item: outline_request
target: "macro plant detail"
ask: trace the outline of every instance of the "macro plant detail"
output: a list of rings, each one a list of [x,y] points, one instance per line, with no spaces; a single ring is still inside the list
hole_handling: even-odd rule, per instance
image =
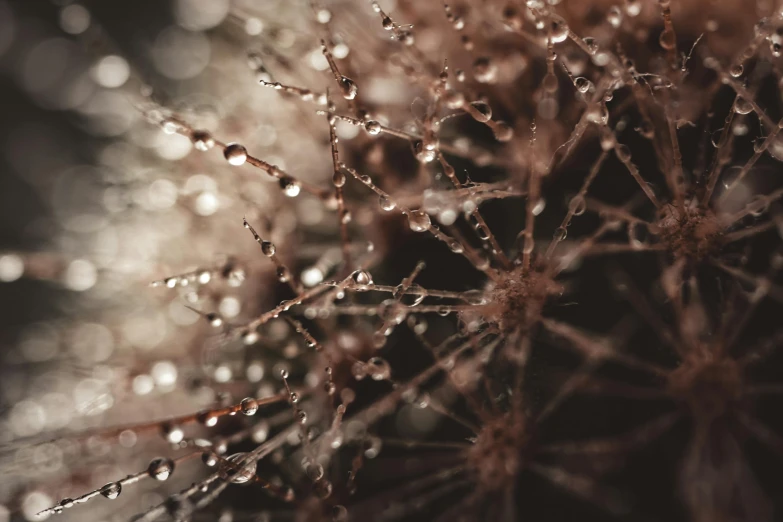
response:
[[[783,425],[779,420],[782,279],[780,162],[783,158],[780,55],[783,42],[783,10],[775,1],[653,0],[534,0],[473,2],[176,0],[123,5],[59,0],[33,5],[4,1],[0,7],[0,60],[11,111],[1,146],[10,173],[3,182],[9,234],[0,254],[0,288],[9,289],[2,380],[0,520],[133,520],[137,521],[590,520],[774,521],[782,515],[775,471],[783,450]]]

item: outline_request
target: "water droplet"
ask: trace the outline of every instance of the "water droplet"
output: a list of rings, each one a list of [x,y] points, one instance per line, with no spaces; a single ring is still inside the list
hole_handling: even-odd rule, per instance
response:
[[[388,197],[384,195],[379,197],[379,203],[381,208],[385,211],[389,211],[393,210],[396,206],[396,204]]]
[[[380,134],[382,129],[382,125],[377,121],[373,120],[369,120],[363,125],[367,133],[373,136]]]
[[[490,106],[486,103],[481,101],[477,101],[470,104],[475,110],[471,112],[471,116],[477,121],[483,123],[488,122],[492,117],[492,110]]]
[[[564,41],[567,39],[569,32],[569,28],[565,20],[561,17],[557,15],[551,14],[549,17],[549,30],[550,28],[549,36],[553,44],[554,43],[559,43]]]
[[[197,421],[203,425],[209,427],[213,427],[217,424],[219,417],[217,414],[209,410],[201,411],[197,416]]]
[[[276,248],[274,244],[270,241],[262,240],[261,243],[262,252],[265,256],[270,257],[274,256],[276,252]]]
[[[593,85],[591,81],[583,77],[579,77],[574,80],[575,86],[580,93],[586,93],[592,89]]]
[[[616,141],[615,135],[609,127],[603,126],[605,127],[601,127],[600,136],[600,145],[603,151],[608,151],[615,147]]]
[[[642,5],[642,0],[626,0],[625,10],[628,15],[632,17],[636,17],[641,13]]]
[[[209,467],[213,467],[217,465],[219,461],[219,457],[213,450],[207,450],[202,453],[201,458],[203,463]]]
[[[551,93],[555,93],[558,89],[559,83],[557,78],[554,73],[547,73],[544,77],[542,81],[542,87],[545,92]]]
[[[208,131],[202,130],[194,130],[191,135],[191,139],[193,143],[195,148],[200,151],[207,151],[213,148],[215,144],[214,138],[212,136]]]
[[[605,104],[601,103],[590,103],[587,108],[585,114],[587,121],[600,125],[607,125],[609,115]]]
[[[301,184],[293,179],[283,177],[285,178],[281,178],[279,182],[284,194],[289,197],[293,198],[298,196],[301,191]]]
[[[336,170],[333,174],[333,178],[332,180],[335,187],[340,188],[344,186],[346,182],[346,177],[344,173],[340,170]]]
[[[382,441],[379,437],[375,436],[369,436],[366,441],[367,447],[364,452],[365,457],[369,459],[373,459],[378,456],[381,450],[382,446]]]
[[[344,98],[347,100],[351,100],[355,99],[358,93],[358,88],[355,82],[349,78],[341,75],[339,82],[338,82]]]
[[[314,482],[320,480],[324,475],[324,469],[321,465],[316,462],[308,462],[305,466],[305,472],[310,480]]]
[[[328,498],[332,492],[332,483],[325,479],[320,479],[314,483],[313,488],[315,493],[319,498],[324,499]]]
[[[229,143],[224,149],[224,157],[231,165],[238,166],[242,165],[246,162],[247,158],[247,151],[245,147],[237,143]]]
[[[100,491],[101,495],[108,499],[113,500],[119,497],[121,493],[122,489],[121,483],[117,482],[112,482],[103,486]]]
[[[221,478],[235,484],[244,484],[251,480],[255,477],[257,466],[257,462],[253,457],[246,461],[247,453],[237,453],[228,457],[224,460],[220,462],[218,472]]]
[[[391,18],[386,15],[383,15],[382,20],[382,25],[383,29],[389,31],[393,29],[394,27],[394,23]]]
[[[385,321],[396,325],[402,323],[407,315],[406,307],[402,305],[394,299],[385,299],[378,307],[378,315]]]
[[[659,37],[659,43],[661,47],[665,50],[669,51],[674,49],[676,45],[676,36],[673,30],[667,29],[662,31]]]
[[[744,71],[744,66],[741,64],[734,64],[730,69],[730,75],[735,78],[741,77]]]
[[[372,357],[367,363],[367,370],[372,378],[377,381],[383,381],[388,380],[391,376],[391,368],[386,360],[380,357]]]
[[[259,408],[258,403],[254,398],[248,397],[243,399],[240,403],[240,410],[244,415],[249,416],[255,415]]]
[[[546,203],[545,199],[541,198],[539,198],[535,203],[534,207],[533,205],[532,213],[536,216],[540,215],[546,207]]]
[[[567,229],[561,226],[556,229],[553,235],[553,238],[557,241],[562,241],[566,239],[567,235]]]
[[[342,505],[334,505],[331,510],[332,522],[348,522],[348,510]]]
[[[573,214],[575,216],[579,216],[583,215],[586,210],[586,201],[584,197],[577,195],[572,198],[569,203],[569,209]]]
[[[408,213],[408,220],[410,229],[415,232],[424,232],[428,230],[431,225],[431,221],[429,215],[424,212],[420,210],[415,210]]]
[[[737,97],[734,104],[734,110],[739,114],[743,115],[748,114],[754,110],[752,104],[743,98]]]
[[[358,284],[363,285],[367,285],[371,283],[372,279],[371,275],[367,272],[362,270],[354,271],[353,277],[354,281]]]
[[[496,139],[500,142],[507,142],[511,140],[514,134],[513,129],[509,124],[503,121],[497,121],[493,128],[493,132]],[[444,221],[441,219],[442,223]]]
[[[497,68],[490,58],[485,56],[483,56],[476,59],[473,64],[473,75],[477,82],[484,83],[492,83],[496,78],[497,72]]]
[[[614,28],[619,28],[622,22],[622,13],[619,7],[613,6],[608,9],[607,15],[607,20],[610,25]]]
[[[224,323],[222,319],[217,313],[212,312],[205,314],[205,318],[208,323],[213,327],[218,328]]]
[[[631,157],[631,153],[629,147],[624,144],[620,144],[615,148],[615,152],[619,160],[625,163],[625,162],[630,161]]]
[[[148,470],[147,469],[149,476],[159,481],[164,481],[168,479],[173,472],[175,466],[174,461],[168,458],[156,458],[149,463]]]
[[[595,39],[591,37],[584,37],[583,40],[587,49],[590,54],[594,54],[598,51],[599,47]]]
[[[164,423],[161,428],[161,431],[164,437],[169,443],[173,444],[177,444],[181,442],[184,438],[184,434],[183,430],[179,427],[175,425],[168,423]]]

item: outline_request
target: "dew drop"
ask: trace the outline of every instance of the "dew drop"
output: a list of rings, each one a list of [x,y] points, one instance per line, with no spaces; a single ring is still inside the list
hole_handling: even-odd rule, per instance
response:
[[[737,97],[734,104],[734,109],[737,113],[742,115],[749,114],[753,109],[752,104],[743,98]]]
[[[569,203],[569,209],[573,214],[575,216],[579,216],[583,215],[586,210],[586,201],[584,197],[577,195],[572,198]]]
[[[585,94],[592,89],[593,85],[591,81],[583,77],[579,77],[574,80],[575,88],[581,93]]]
[[[625,10],[629,17],[634,17],[638,16],[641,12],[642,6],[642,0],[626,0]]]
[[[256,473],[257,465],[257,461],[253,458],[246,460],[247,453],[237,453],[228,457],[219,464],[218,472],[221,478],[235,484],[244,484],[252,480]]]
[[[730,75],[735,78],[741,77],[744,71],[744,66],[741,64],[734,64],[730,69]]]
[[[561,226],[556,229],[553,235],[553,238],[557,241],[562,241],[566,239],[567,235],[567,229]]]
[[[569,28],[565,20],[560,16],[552,14],[549,18],[549,37],[553,43],[559,43],[564,41],[567,39],[569,32]]]
[[[674,49],[676,45],[676,36],[673,30],[667,29],[662,31],[659,37],[659,43],[661,47],[665,50],[669,51]]]
[[[344,98],[347,100],[351,100],[355,99],[358,93],[358,88],[355,82],[349,78],[344,76],[341,76],[338,82]]]
[[[230,164],[234,166],[238,166],[242,165],[246,162],[247,158],[247,151],[245,147],[237,143],[229,143],[224,149],[224,157]]]
[[[512,127],[507,123],[503,121],[497,121],[493,127],[493,132],[496,139],[500,142],[507,142],[511,140],[513,136],[514,132]]]
[[[300,194],[301,190],[301,184],[297,181],[290,178],[281,178],[279,182],[284,194],[290,198],[296,197]]]
[[[244,415],[249,416],[255,415],[259,408],[258,403],[254,398],[248,397],[243,399],[240,403],[240,410]]]
[[[622,13],[619,7],[613,6],[608,9],[607,15],[607,20],[610,25],[614,28],[619,28],[622,22]]]
[[[491,83],[496,80],[497,68],[490,58],[484,56],[476,59],[473,64],[473,70],[474,78],[480,83]]]
[[[615,153],[620,161],[625,162],[630,161],[631,157],[631,153],[628,146],[624,144],[619,144],[615,149]]]
[[[219,457],[213,450],[207,450],[202,453],[201,458],[203,463],[209,467],[213,467],[217,465],[219,461]]]
[[[332,180],[335,187],[340,188],[344,186],[346,182],[346,177],[344,173],[340,170],[336,170],[333,175],[333,179]]]
[[[164,481],[168,479],[173,472],[175,466],[174,461],[168,458],[156,458],[149,463],[148,470],[147,469],[149,476],[159,481]]]
[[[485,123],[489,121],[492,117],[492,109],[486,102],[477,101],[470,104],[475,110],[471,112],[471,116],[477,121],[481,123]]]
[[[608,151],[615,147],[616,141],[615,135],[609,127],[603,126],[605,127],[601,127],[600,136],[600,145],[603,151]]]
[[[424,232],[428,230],[431,225],[431,221],[429,215],[424,212],[420,210],[415,210],[408,213],[408,220],[410,229],[415,232]]]
[[[396,206],[396,204],[387,196],[383,195],[379,197],[379,203],[381,208],[385,211],[389,211],[393,210]]]
[[[608,112],[605,104],[601,103],[591,103],[586,110],[585,116],[588,121],[598,125],[605,125],[608,121]]]
[[[367,272],[362,270],[357,270],[359,271],[354,272],[353,277],[354,281],[358,284],[363,285],[367,285],[371,283],[372,279],[371,275]]]
[[[119,497],[121,493],[122,489],[122,485],[118,482],[112,482],[103,486],[100,491],[101,495],[108,499],[113,500]]]
[[[276,252],[276,248],[274,244],[269,241],[263,240],[261,243],[262,252],[265,256],[270,257],[274,256]]]
[[[207,151],[213,148],[215,144],[214,138],[212,136],[208,131],[202,130],[194,130],[191,135],[191,139],[193,143],[195,148],[200,151]]]
[[[313,486],[315,494],[321,499],[325,499],[329,497],[332,493],[332,489],[333,487],[331,482],[327,480],[322,478],[314,483],[314,486]]]
[[[331,510],[332,522],[348,522],[348,510],[342,505],[334,505]]]
[[[381,133],[382,128],[381,124],[377,121],[373,120],[369,120],[363,125],[367,133],[373,136],[375,136]]]

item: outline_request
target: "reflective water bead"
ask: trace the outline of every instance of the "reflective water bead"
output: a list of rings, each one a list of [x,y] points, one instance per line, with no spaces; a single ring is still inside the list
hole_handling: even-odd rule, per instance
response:
[[[553,43],[559,43],[564,41],[567,39],[569,32],[569,28],[565,20],[561,17],[557,15],[551,14],[549,17],[549,37]]]
[[[225,158],[230,164],[234,166],[238,166],[242,165],[246,162],[247,158],[247,151],[245,147],[237,143],[229,143],[224,149],[223,153]]]
[[[373,380],[378,381],[385,381],[391,377],[391,368],[386,360],[381,357],[372,357],[367,363],[369,373]]]
[[[344,173],[340,170],[335,170],[332,180],[335,187],[340,188],[344,186],[346,182],[346,177]]]
[[[574,81],[575,86],[580,93],[587,93],[591,89],[593,85],[591,81],[583,77],[577,77]]]
[[[373,136],[380,134],[382,129],[382,125],[378,121],[372,120],[368,120],[364,125],[365,131],[369,134]]]
[[[173,472],[175,466],[174,461],[169,458],[156,458],[149,463],[148,470],[147,469],[149,476],[159,481],[164,481],[168,479]]]
[[[734,104],[734,110],[739,114],[743,115],[748,114],[754,110],[752,104],[743,98],[737,97]]]
[[[607,20],[610,25],[614,28],[619,28],[622,22],[622,13],[619,7],[613,6],[608,9],[607,15]]]
[[[217,465],[219,461],[219,457],[213,450],[207,450],[202,453],[201,458],[203,463],[209,467],[213,467]]]
[[[102,487],[100,491],[101,495],[108,499],[113,500],[119,497],[121,493],[122,489],[121,483],[117,482],[110,482]]]
[[[475,80],[481,83],[492,83],[496,78],[497,72],[497,68],[496,66],[489,57],[484,56],[476,59],[473,64],[473,72]]]
[[[331,482],[327,480],[322,478],[314,483],[314,491],[317,496],[322,499],[326,499],[331,495],[333,486]]]
[[[301,184],[297,181],[290,178],[280,178],[280,185],[285,195],[289,197],[295,197],[299,195],[301,191]]]
[[[370,284],[372,282],[372,278],[368,272],[361,270],[357,270],[359,271],[354,272],[353,277],[354,280],[357,284],[364,285]]]
[[[215,144],[214,138],[212,136],[208,131],[204,130],[194,130],[191,135],[191,139],[193,143],[195,148],[200,151],[207,151],[213,148]]]
[[[389,211],[393,210],[396,206],[396,204],[388,197],[384,195],[383,195],[379,197],[379,203],[381,208],[385,211]]]
[[[408,220],[410,229],[415,232],[424,232],[428,230],[431,225],[431,220],[428,214],[420,210],[416,210],[408,212]]]
[[[259,408],[258,403],[253,397],[248,397],[243,399],[240,403],[240,410],[244,415],[249,416],[255,415]]]
[[[223,461],[221,461],[218,472],[221,478],[235,484],[244,484],[251,480],[255,477],[257,466],[257,462],[254,458],[246,459],[248,453],[237,453],[228,457]]]
[[[347,100],[351,100],[355,99],[358,93],[358,88],[355,82],[349,78],[345,76],[341,76],[338,82],[343,96]]]

